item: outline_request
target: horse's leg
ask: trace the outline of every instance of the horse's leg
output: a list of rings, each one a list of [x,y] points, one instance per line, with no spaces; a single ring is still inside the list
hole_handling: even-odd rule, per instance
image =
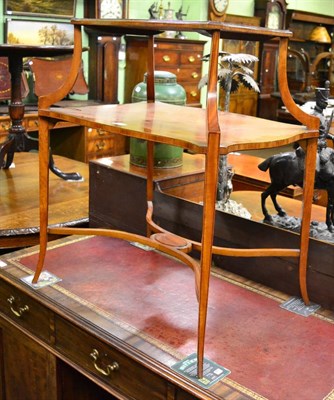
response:
[[[276,192],[271,194],[271,198],[274,206],[277,212],[280,217],[284,217],[288,215],[286,213],[285,211],[278,203],[276,197],[277,199],[277,196],[278,192]]]
[[[265,221],[272,222],[273,220],[272,216],[269,213],[265,205],[266,200],[269,195],[272,196],[272,185],[270,185],[261,195],[261,206]]]
[[[334,198],[328,191],[328,197],[326,211],[326,224],[328,229],[330,233],[334,232]]]

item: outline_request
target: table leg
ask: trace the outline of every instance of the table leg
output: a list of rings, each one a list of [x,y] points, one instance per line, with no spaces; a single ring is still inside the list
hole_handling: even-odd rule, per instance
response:
[[[4,145],[0,148],[0,168],[9,168],[13,161],[15,151],[24,151],[24,136],[25,130],[22,124],[24,113],[24,104],[22,103],[21,92],[21,75],[23,70],[22,61],[22,57],[13,54],[8,60],[9,71],[11,75],[11,99],[9,107],[9,114],[11,121],[11,125],[8,132],[9,132],[8,138]]]

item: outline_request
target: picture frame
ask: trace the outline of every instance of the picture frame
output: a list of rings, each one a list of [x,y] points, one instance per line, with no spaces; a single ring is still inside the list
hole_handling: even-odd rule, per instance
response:
[[[69,46],[74,44],[74,28],[71,23],[52,21],[40,21],[32,20],[12,19],[6,18],[5,43],[10,44],[37,45],[58,45]]]
[[[45,0],[41,2],[40,0],[5,0],[4,11],[6,15],[36,16],[44,16],[55,18],[71,18],[75,16],[76,6],[77,0],[62,0],[61,2],[58,0]]]
[[[127,0],[95,0],[95,18],[106,19],[108,18],[113,19],[127,18]]]

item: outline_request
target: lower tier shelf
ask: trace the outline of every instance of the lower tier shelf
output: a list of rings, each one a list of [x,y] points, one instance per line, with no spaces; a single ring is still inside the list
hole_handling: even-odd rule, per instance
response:
[[[146,211],[145,191],[146,187],[145,169],[141,168],[123,167],[124,156],[90,162],[90,193],[89,218],[91,227],[111,227],[145,235],[146,231],[145,215]],[[191,168],[185,162],[181,170],[157,171],[155,178],[156,187],[163,188],[163,192],[156,190],[154,197],[154,219],[159,225],[172,232],[199,242],[201,236],[202,208],[200,203],[202,190],[201,165],[195,162]],[[241,248],[251,248],[272,247],[274,242],[283,248],[298,248],[299,235],[290,231],[272,227],[262,223],[260,204],[260,192],[252,192],[236,191],[233,195],[237,201],[247,201],[247,207],[251,207],[255,218],[250,220],[220,211],[216,211],[215,244],[223,246]],[[275,257],[269,258],[245,258],[214,256],[215,265],[291,295],[299,295],[298,276],[298,264],[296,259]],[[308,278],[308,288],[311,301],[318,303],[327,308],[334,309],[334,294],[332,288],[334,284],[334,273],[332,267],[332,262],[334,255],[334,245],[324,241],[310,239]],[[279,200],[289,213],[300,214],[301,201],[281,196]],[[313,219],[324,221],[325,209],[321,206],[313,205]]]

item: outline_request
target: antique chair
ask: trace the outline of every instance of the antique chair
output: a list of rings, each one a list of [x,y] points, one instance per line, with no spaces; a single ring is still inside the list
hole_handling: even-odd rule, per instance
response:
[[[39,58],[35,57],[30,59],[28,63],[34,77],[34,92],[37,97],[42,96],[55,91],[64,83],[70,69],[73,57],[46,59],[48,58]],[[84,95],[89,92],[89,88],[84,76],[83,66],[81,65],[77,78],[69,94],[77,94]]]

